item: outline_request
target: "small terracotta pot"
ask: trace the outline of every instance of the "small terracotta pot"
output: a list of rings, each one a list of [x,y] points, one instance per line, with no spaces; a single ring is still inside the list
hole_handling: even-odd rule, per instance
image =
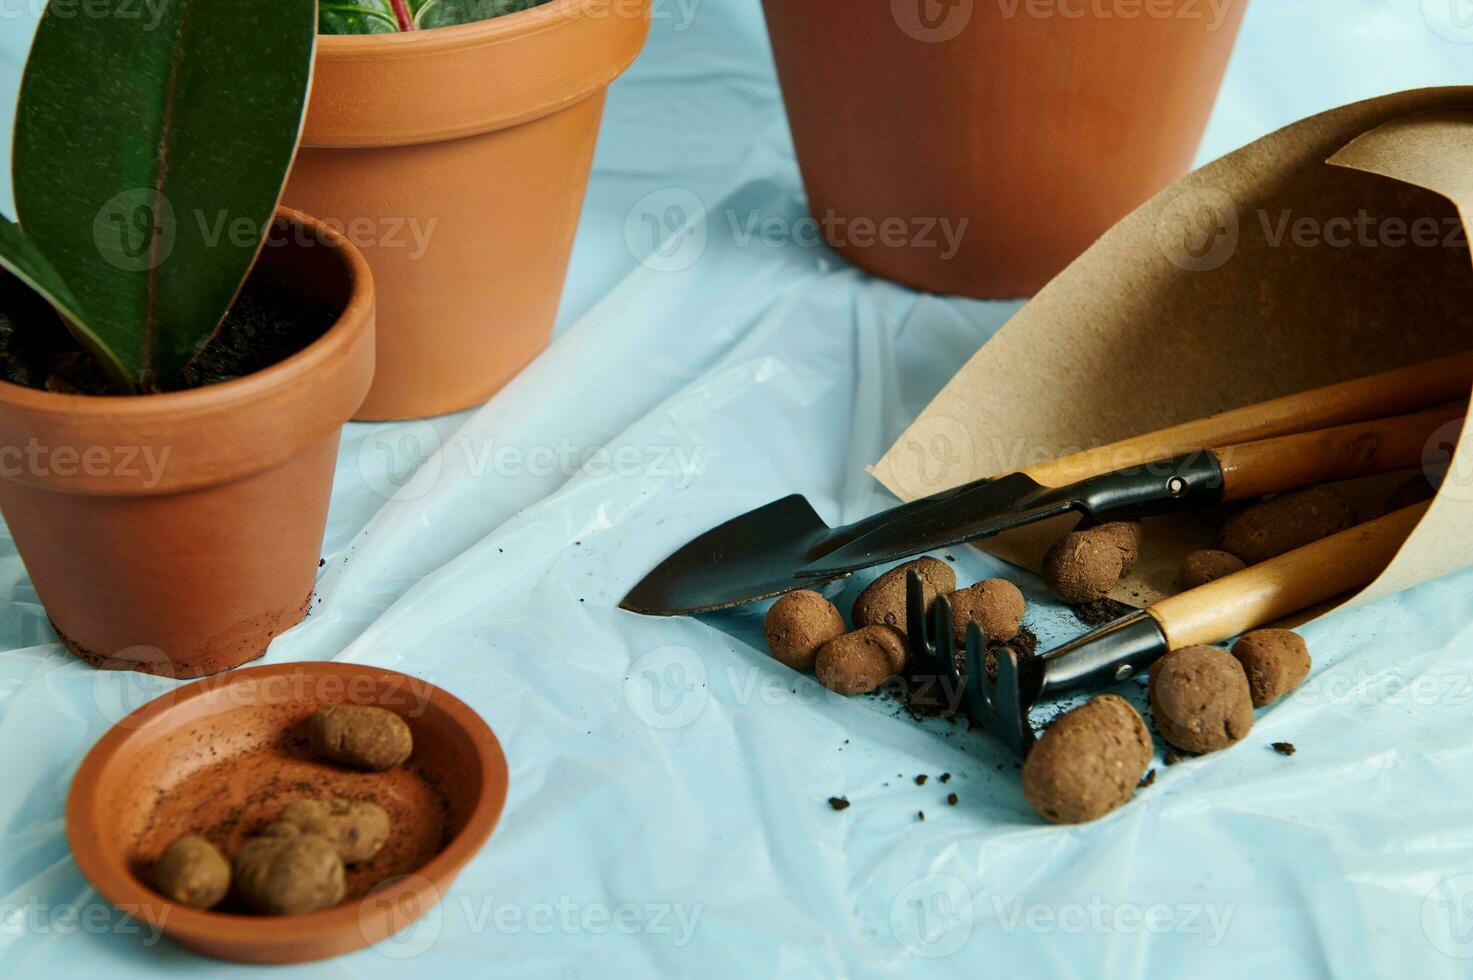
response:
[[[80,870],[105,898],[132,915],[142,929],[160,928],[175,941],[210,956],[250,963],[286,963],[325,958],[379,942],[412,924],[443,898],[456,876],[489,838],[502,812],[508,789],[507,761],[493,732],[473,710],[440,688],[394,671],[336,662],[263,665],[178,688],[121,719],[90,751],[73,779],[66,810],[68,840]],[[346,899],[336,907],[298,916],[259,916],[232,910],[232,897],[210,912],[173,903],[149,886],[153,865],[175,837],[200,833],[229,856],[296,799],[332,795],[376,803],[390,814],[391,834],[377,856],[348,870]],[[318,706],[345,703],[383,706],[405,717],[414,738],[414,752],[403,765],[385,772],[363,772],[328,764],[313,757],[306,741],[307,719]]]
[[[923,290],[982,298],[1032,295],[1122,217],[1189,170],[1230,55],[1248,0],[1228,0],[1225,6],[1195,0],[943,0],[764,0],[767,22],[811,209],[830,244],[861,268]]]
[[[94,665],[189,678],[237,666],[261,656],[272,638],[304,617],[319,563],[341,427],[361,403],[373,373],[373,285],[367,265],[355,248],[309,217],[282,209],[289,233],[263,249],[255,274],[280,281],[342,312],[335,324],[309,347],[261,372],[210,387],[150,396],[102,397],[58,394],[0,382],[0,508],[44,608],[69,649]]]
[[[588,179],[607,87],[637,56],[648,32],[648,0],[554,0],[541,7],[475,24],[395,35],[322,36],[303,142],[285,196],[286,202],[337,225],[365,252],[379,288],[379,372],[358,417],[373,420],[428,416],[460,410],[487,400],[546,346],[553,328]]]

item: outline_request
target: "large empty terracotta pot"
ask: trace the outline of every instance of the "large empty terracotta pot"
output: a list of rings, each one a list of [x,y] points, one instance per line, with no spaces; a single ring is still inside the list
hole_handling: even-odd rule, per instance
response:
[[[803,0],[764,0],[771,40],[812,211],[830,244],[861,268],[921,289],[984,298],[1020,296],[1035,292],[1120,218],[1189,170],[1233,47],[1247,0]]]
[[[254,273],[340,314],[325,334],[301,351],[260,372],[213,386],[157,395],[109,397],[62,394],[0,382],[0,508],[45,610],[71,651],[93,664],[187,678],[212,673],[259,658],[275,635],[303,619],[317,574],[341,427],[360,405],[373,374],[373,287],[367,264],[352,246],[302,214],[283,210],[287,231],[265,247]]]
[[[285,196],[286,203],[335,223],[366,254],[378,286],[378,375],[358,417],[365,419],[420,417],[459,410],[486,400],[540,352],[550,340],[587,184],[607,87],[637,56],[648,32],[648,0],[555,0],[531,10],[464,26],[397,34],[322,37],[304,138]]]

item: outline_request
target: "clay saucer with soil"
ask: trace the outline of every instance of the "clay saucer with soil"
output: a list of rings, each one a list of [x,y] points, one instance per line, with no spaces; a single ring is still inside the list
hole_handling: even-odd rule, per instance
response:
[[[354,664],[325,662],[266,665],[213,677],[173,690],[122,719],[92,749],[75,775],[66,810],[68,838],[79,868],[104,897],[150,922],[158,922],[171,939],[206,955],[249,963],[291,963],[326,958],[376,943],[409,926],[442,899],[458,873],[487,841],[500,816],[508,789],[507,763],[495,735],[473,710],[446,692],[406,674]],[[345,900],[333,908],[299,915],[248,915],[233,896],[209,912],[170,901],[152,887],[154,865],[170,843],[182,834],[197,833],[228,854],[272,822],[293,800],[332,796],[377,804],[388,813],[392,830],[387,842],[371,860],[347,868]],[[332,704],[380,705],[404,717],[413,734],[413,753],[404,764],[383,773],[353,769],[317,759],[308,743],[308,719],[317,708]]]

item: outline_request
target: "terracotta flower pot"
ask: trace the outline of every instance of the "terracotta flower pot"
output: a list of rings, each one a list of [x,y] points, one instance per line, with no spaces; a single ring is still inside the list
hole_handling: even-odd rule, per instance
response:
[[[336,323],[313,344],[268,369],[219,385],[159,395],[126,397],[64,395],[0,382],[0,508],[49,618],[70,650],[92,664],[186,678],[245,664],[263,654],[271,638],[304,617],[319,561],[341,427],[361,403],[373,373],[373,284],[365,261],[352,246],[307,216],[282,209],[290,232],[264,248],[256,272],[342,311]]]
[[[121,719],[89,752],[73,779],[66,806],[67,837],[80,870],[103,896],[130,914],[144,932],[155,929],[206,955],[249,963],[290,963],[324,958],[374,944],[410,926],[443,899],[456,876],[488,840],[502,812],[508,789],[508,765],[495,734],[472,709],[437,686],[394,671],[343,662],[266,664],[177,688]],[[246,915],[231,897],[209,912],[173,902],[150,887],[154,865],[169,843],[185,833],[202,834],[229,856],[294,800],[334,795],[378,804],[391,813],[390,836],[373,860],[348,868],[345,901],[330,909],[290,916]],[[402,715],[413,733],[414,751],[406,763],[386,772],[364,772],[322,762],[307,748],[307,718],[321,705],[344,703],[378,705]],[[432,933],[418,934],[388,953],[412,954]]]
[[[584,197],[607,87],[637,56],[648,32],[648,0],[555,0],[544,6],[476,24],[392,35],[324,36],[321,41],[303,143],[286,191],[285,202],[336,224],[365,252],[379,288],[379,371],[359,419],[420,417],[460,410],[487,400],[543,349],[550,339]]]
[[[984,298],[1033,294],[1119,219],[1187,171],[1197,150],[1248,0],[889,0],[764,0],[771,40],[811,208],[831,245],[861,268],[921,289]]]

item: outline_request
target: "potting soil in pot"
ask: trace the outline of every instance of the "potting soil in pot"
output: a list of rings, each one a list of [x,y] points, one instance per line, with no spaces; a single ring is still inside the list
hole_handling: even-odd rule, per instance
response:
[[[302,350],[325,333],[340,311],[324,304],[305,302],[294,290],[252,274],[210,342],[180,375],[165,384],[165,391],[184,390],[229,381],[262,370]],[[0,379],[19,385],[66,394],[115,395],[95,360],[81,349],[49,304],[13,276],[0,272]]]

